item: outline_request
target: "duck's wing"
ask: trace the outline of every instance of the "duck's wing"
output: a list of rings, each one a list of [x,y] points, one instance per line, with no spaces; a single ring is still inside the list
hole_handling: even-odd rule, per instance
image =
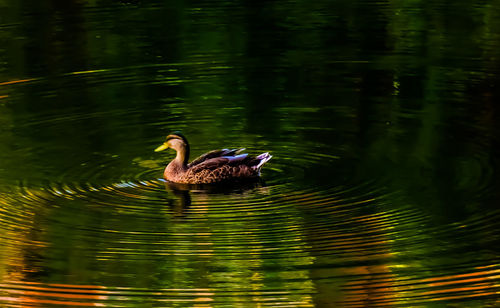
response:
[[[249,157],[248,154],[240,154],[240,155],[216,157],[204,161],[188,168],[185,174],[186,178],[193,182],[208,183],[212,183],[237,178],[243,178],[252,177],[258,175],[257,171],[248,165],[250,163],[254,164],[254,158]]]
[[[188,168],[190,168],[195,166],[212,159],[224,157],[232,157],[246,149],[242,148],[239,148],[241,149],[230,149],[214,150],[206,153],[195,159],[190,163],[188,164]]]
[[[228,156],[221,156],[204,160],[188,168],[185,174],[186,179],[190,182],[197,183],[213,183],[238,178],[251,178],[259,175],[261,166],[272,157],[269,153],[264,153],[256,157],[250,156],[247,154],[243,154]]]
[[[248,154],[239,154],[241,155],[227,156],[223,156],[206,159],[194,165],[188,166],[188,170],[193,173],[197,173],[204,170],[214,170],[221,167],[226,165],[231,166],[245,164],[248,159]]]

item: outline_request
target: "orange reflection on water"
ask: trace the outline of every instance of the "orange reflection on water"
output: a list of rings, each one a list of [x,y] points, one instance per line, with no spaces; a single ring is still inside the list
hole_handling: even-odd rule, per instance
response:
[[[500,293],[499,289],[500,285],[499,281],[500,277],[500,269],[483,270],[491,266],[486,267],[476,267],[480,271],[475,272],[429,278],[422,281],[431,281],[428,285],[432,287],[441,286],[448,286],[448,288],[427,291],[421,293],[421,295],[428,296],[433,296],[432,301],[438,301],[489,296],[498,296]],[[455,287],[450,285],[458,285]],[[442,295],[438,297],[434,295]],[[431,282],[433,281],[440,281],[438,282]]]
[[[479,282],[491,280],[500,278],[500,269],[495,269],[493,270],[481,271],[463,274],[453,275],[438,277],[434,277],[422,280],[425,281],[440,281],[438,282],[433,282],[428,285],[433,286],[440,286],[452,284],[471,282]],[[476,276],[481,276],[483,277],[472,278],[468,278]],[[469,279],[462,279],[467,278]]]
[[[101,307],[105,305],[96,301],[102,301],[108,299],[112,292],[107,290],[102,286],[76,285],[54,284],[49,284],[45,285],[40,283],[19,281],[11,281],[0,284],[3,293],[9,294],[0,298],[3,302],[13,302],[17,303],[28,304],[33,307],[42,306],[45,304],[53,304],[71,306],[84,306]]]
[[[382,275],[373,280],[377,283],[370,283],[370,287],[371,293],[367,293],[365,286],[370,281],[367,279],[355,281],[355,285],[348,287],[349,293],[348,302],[352,304],[357,304],[362,297],[370,301],[372,306],[391,303],[388,299],[382,296],[395,291],[405,295],[402,298],[407,301],[428,302],[433,302],[485,297],[497,297],[500,293],[500,274],[500,269],[494,268],[490,270],[491,266],[475,268],[477,272],[464,273],[453,275],[447,275],[420,279],[407,277],[399,281],[388,275]],[[360,271],[357,274],[367,275]],[[377,273],[375,270],[370,276]]]
[[[12,80],[12,81],[1,82],[0,85],[1,86],[15,84],[28,82],[36,80],[35,78],[31,78],[31,79]]]

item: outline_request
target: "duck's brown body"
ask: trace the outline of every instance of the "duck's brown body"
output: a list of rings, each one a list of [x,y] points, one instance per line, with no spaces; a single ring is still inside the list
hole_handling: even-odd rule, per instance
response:
[[[264,153],[258,156],[254,157],[244,154],[238,154],[244,149],[230,150],[225,149],[211,151],[199,157],[188,164],[189,149],[189,145],[185,137],[179,133],[175,133],[168,136],[166,142],[155,150],[160,151],[170,147],[177,151],[177,155],[175,159],[168,164],[164,172],[164,178],[169,181],[177,183],[194,184],[205,184],[256,178],[260,175],[260,170],[263,164],[273,157],[268,153]]]

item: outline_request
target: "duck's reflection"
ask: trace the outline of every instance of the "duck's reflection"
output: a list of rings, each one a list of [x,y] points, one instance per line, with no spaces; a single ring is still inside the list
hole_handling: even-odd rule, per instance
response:
[[[170,205],[175,216],[183,216],[186,210],[190,207],[192,202],[190,192],[188,189],[180,189],[171,183],[167,182],[165,184],[166,190],[173,194],[175,197],[175,199]]]
[[[243,181],[227,183],[213,184],[184,184],[165,181],[165,187],[168,192],[173,194],[176,200],[170,204],[172,210],[175,216],[184,216],[191,206],[192,202],[191,194],[193,193],[202,195],[221,194],[244,194],[244,193],[254,189],[266,187],[264,181],[259,178],[251,181]]]

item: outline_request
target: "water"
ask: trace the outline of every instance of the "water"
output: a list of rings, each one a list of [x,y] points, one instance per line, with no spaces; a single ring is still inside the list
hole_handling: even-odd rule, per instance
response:
[[[498,114],[500,7],[497,2],[350,1],[203,2],[117,1],[2,1],[0,5],[0,306],[11,307],[105,306],[109,307],[493,307],[500,305],[499,121]],[[193,156],[222,147],[246,147],[249,153],[271,152],[274,157],[264,168],[261,182],[239,188],[178,190],[161,180],[163,168],[174,154],[153,152],[169,132],[181,129],[191,142]]]

